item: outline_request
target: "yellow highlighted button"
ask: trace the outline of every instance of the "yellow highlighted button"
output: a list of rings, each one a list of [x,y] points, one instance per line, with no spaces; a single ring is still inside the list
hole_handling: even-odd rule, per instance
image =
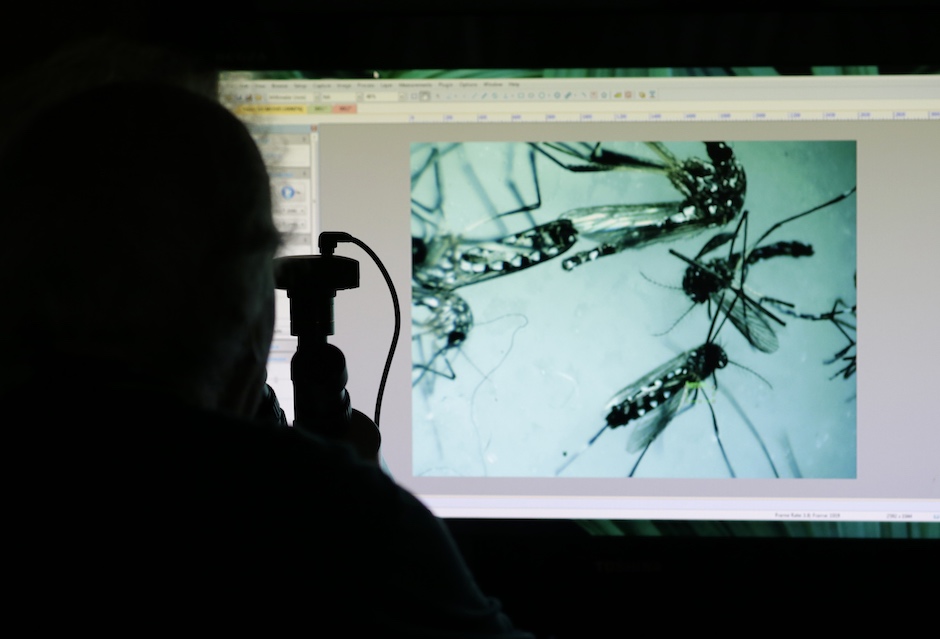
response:
[[[236,107],[234,112],[238,115],[250,115],[254,114],[271,115],[303,115],[308,113],[308,109],[306,105],[300,104],[293,105],[289,104],[243,104]]]

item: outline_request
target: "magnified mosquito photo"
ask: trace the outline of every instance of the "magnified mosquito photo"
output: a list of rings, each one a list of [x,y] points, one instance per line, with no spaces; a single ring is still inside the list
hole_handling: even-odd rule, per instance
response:
[[[411,145],[412,255],[412,461],[415,476],[494,477],[848,478],[856,477],[856,145],[854,141],[707,141],[579,141],[416,143]]]

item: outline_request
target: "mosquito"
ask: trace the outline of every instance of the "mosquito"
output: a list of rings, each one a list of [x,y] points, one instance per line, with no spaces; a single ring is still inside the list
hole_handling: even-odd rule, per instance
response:
[[[455,375],[446,355],[447,351],[457,348],[464,342],[473,325],[473,315],[468,303],[457,294],[444,291],[434,291],[418,287],[413,290],[413,326],[412,339],[420,351],[420,360],[426,363],[413,364],[413,386],[417,385],[428,372],[453,380]],[[424,353],[426,343],[432,344],[430,354]]]
[[[627,445],[628,452],[638,455],[627,476],[633,477],[650,446],[679,414],[699,403],[700,392],[709,409],[715,438],[730,477],[736,476],[721,439],[716,415],[706,388],[718,389],[717,372],[731,363],[724,349],[715,340],[730,313],[718,324],[718,312],[712,319],[705,342],[696,348],[685,351],[617,392],[606,406],[607,413],[604,426],[578,451],[571,455],[555,474],[561,473],[609,429],[632,426]],[[753,431],[770,464],[775,476],[779,476],[764,443],[757,432]]]
[[[503,187],[512,200],[511,209],[498,211],[488,194],[495,189],[484,186],[468,161],[460,162],[462,180],[478,197],[472,204],[454,208],[469,209],[476,219],[454,232],[445,228],[455,226],[448,216],[459,216],[444,204],[444,186],[439,164],[443,156],[455,150],[454,145],[440,152],[434,147],[412,177],[412,238],[413,278],[418,285],[434,290],[452,290],[530,268],[565,253],[574,245],[578,235],[571,221],[560,219],[538,224],[531,213],[542,206],[534,152],[530,147],[524,159],[515,160],[514,145],[507,145],[506,176]],[[421,184],[428,171],[432,174],[431,202],[423,202],[415,196],[415,191],[429,189]],[[527,202],[518,183],[523,178],[531,179],[533,195]],[[511,217],[523,218],[523,228],[511,231],[505,221]]]
[[[554,163],[569,171],[588,173],[616,171],[643,171],[664,175],[683,198],[678,200],[653,203],[625,204],[621,203],[580,207],[564,212],[560,217],[572,221],[579,236],[596,243],[595,247],[575,254],[563,260],[562,265],[565,270],[629,249],[695,235],[708,229],[723,226],[736,218],[742,210],[746,191],[746,175],[743,165],[735,159],[733,151],[725,142],[704,142],[709,160],[695,157],[680,161],[662,142],[645,142],[646,146],[654,152],[655,158],[645,158],[615,151],[599,143],[543,143],[532,143],[535,149]]]
[[[775,223],[747,250],[747,228],[749,212],[745,210],[733,232],[721,232],[712,237],[692,259],[672,249],[668,251],[689,265],[684,274],[682,288],[694,304],[674,322],[673,327],[698,304],[708,304],[710,315],[713,307],[724,311],[732,323],[754,348],[762,352],[771,353],[778,349],[779,344],[772,322],[784,327],[786,323],[766,307],[772,305],[779,309],[792,308],[792,304],[766,296],[756,297],[733,283],[739,271],[743,282],[747,269],[761,261],[786,256],[797,258],[812,256],[814,252],[812,245],[797,241],[781,241],[764,245],[760,245],[771,233],[786,224],[826,208],[849,197],[857,189],[854,187],[819,205]],[[727,243],[731,243],[727,257],[717,257],[704,261],[704,257]],[[743,228],[743,250],[735,252],[734,245]]]
[[[412,160],[418,164],[412,175],[412,261],[413,339],[418,351],[413,369],[413,387],[429,372],[452,380],[455,376],[447,358],[448,352],[461,346],[468,337],[473,325],[473,315],[469,305],[456,291],[461,288],[519,272],[560,256],[574,245],[577,235],[570,220],[556,220],[537,225],[531,213],[541,207],[533,149],[520,159],[514,158],[509,145],[504,193],[510,193],[499,202],[509,204],[509,210],[499,212],[487,194],[492,190],[484,187],[469,162],[459,158],[456,176],[476,194],[471,207],[479,219],[455,232],[447,230],[453,223],[448,217],[450,210],[444,198],[445,181],[439,164],[444,157],[460,157],[460,145],[450,145],[442,148],[421,146],[416,150]],[[507,225],[507,217],[523,218],[524,229],[512,232]],[[516,182],[531,177],[532,185],[523,189]]]

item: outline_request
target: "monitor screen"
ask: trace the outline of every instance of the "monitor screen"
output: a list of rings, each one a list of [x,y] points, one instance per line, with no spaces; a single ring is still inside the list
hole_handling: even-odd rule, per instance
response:
[[[402,307],[402,332],[381,397],[382,458],[388,472],[443,518],[624,521],[935,522],[940,520],[934,452],[940,444],[929,383],[935,300],[919,282],[937,269],[931,160],[940,141],[940,84],[930,75],[687,77],[664,73],[582,77],[440,71],[376,74],[372,78],[309,77],[297,72],[225,72],[219,85],[223,101],[249,124],[270,166],[277,222],[285,233],[284,255],[314,254],[320,231],[345,231],[372,248],[389,272]],[[360,248],[342,243],[336,253],[360,261],[360,287],[336,292],[334,343],[346,354],[353,407],[374,417],[394,325],[392,296],[380,271]],[[286,295],[281,296],[268,377],[290,418],[294,401],[289,362],[295,350]]]

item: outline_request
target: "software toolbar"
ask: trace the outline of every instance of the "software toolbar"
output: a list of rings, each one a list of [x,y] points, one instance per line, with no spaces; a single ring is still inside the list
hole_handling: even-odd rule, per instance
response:
[[[749,78],[585,78],[493,80],[293,80],[287,81],[242,79],[237,76],[221,81],[222,100],[240,115],[312,119],[325,122],[348,122],[351,115],[358,122],[571,122],[744,121],[940,119],[940,83],[932,76]]]

